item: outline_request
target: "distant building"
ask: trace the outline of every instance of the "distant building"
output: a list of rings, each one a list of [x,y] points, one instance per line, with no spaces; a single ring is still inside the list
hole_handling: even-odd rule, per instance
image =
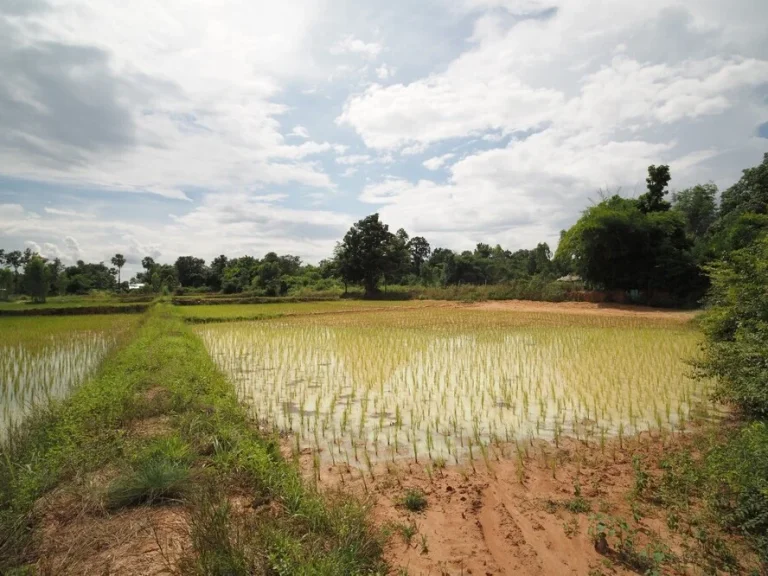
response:
[[[128,287],[129,290],[138,290],[143,288],[147,285],[144,283],[130,283]]]
[[[558,282],[579,282],[582,280],[580,276],[576,275],[567,275],[557,279]]]

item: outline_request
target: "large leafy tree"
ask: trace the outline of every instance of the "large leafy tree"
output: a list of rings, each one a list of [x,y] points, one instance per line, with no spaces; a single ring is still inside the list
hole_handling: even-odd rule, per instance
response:
[[[721,200],[721,216],[726,217],[732,214],[748,212],[762,214],[768,213],[768,153],[765,153],[762,163],[755,167],[744,170],[741,179],[735,184],[723,192]]]
[[[690,238],[696,241],[704,238],[717,217],[717,187],[713,182],[701,185],[697,185],[673,194],[672,203],[673,210],[680,212],[685,219],[686,231]]]
[[[14,280],[13,273],[7,268],[0,268],[0,299],[8,299],[9,296],[13,288],[13,284]]]
[[[409,239],[407,247],[410,255],[413,273],[417,275],[421,275],[422,267],[429,259],[431,252],[431,247],[427,240],[421,236],[416,236]]]
[[[645,213],[656,212],[661,212],[669,210],[671,206],[669,202],[663,199],[668,192],[667,187],[671,178],[669,167],[668,165],[662,165],[658,166],[652,165],[648,167],[648,177],[646,178],[647,188],[647,192],[638,197],[637,204],[640,211]]]
[[[62,285],[64,266],[62,262],[59,258],[55,258],[55,259],[46,263],[48,283],[49,285],[49,294],[58,295],[64,290]]]
[[[679,212],[660,210],[646,211],[649,205],[658,206],[657,201],[638,201],[614,196],[586,210],[577,223],[564,235],[558,248],[558,260],[571,262],[574,269],[588,282],[597,288],[627,290],[638,289],[648,293],[660,291],[682,296],[702,288],[700,275],[691,251],[691,243],[685,233],[685,221]]]
[[[46,301],[46,297],[48,293],[48,277],[45,262],[39,255],[33,254],[29,259],[25,267],[24,276],[24,283],[27,293],[32,296],[34,302],[43,303]]]
[[[220,255],[212,260],[209,269],[209,274],[207,282],[208,286],[215,290],[220,290],[222,287],[224,271],[228,263],[228,258],[224,255]]]
[[[367,296],[376,293],[379,280],[393,269],[401,255],[398,249],[402,241],[389,231],[388,226],[380,221],[378,212],[362,219],[352,226],[336,249],[339,273],[345,282],[363,284]]]
[[[761,164],[755,167],[744,170],[740,180],[722,193],[719,217],[712,227],[711,249],[715,256],[720,257],[749,246],[768,231],[768,153],[766,153]]]
[[[181,256],[176,260],[175,265],[178,281],[183,287],[201,287],[205,282],[208,272],[206,268],[204,259],[191,256]]]
[[[64,272],[66,278],[65,285],[65,289],[67,293],[76,294],[81,294],[93,289],[98,290],[110,290],[115,288],[115,277],[103,262],[97,263],[86,263],[80,259],[75,266],[67,267]]]

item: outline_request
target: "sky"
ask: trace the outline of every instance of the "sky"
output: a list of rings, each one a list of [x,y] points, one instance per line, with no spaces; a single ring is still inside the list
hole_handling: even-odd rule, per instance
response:
[[[762,0],[280,0],[0,0],[0,249],[33,249],[66,262],[107,260],[118,251],[129,259],[125,272],[136,272],[144,255],[166,263],[188,254],[210,259],[219,254],[260,256],[269,251],[296,254],[312,264],[331,254],[334,244],[355,221],[375,211],[394,229],[425,236],[432,245],[462,250],[483,242],[518,250],[556,239],[603,190],[634,197],[643,192],[648,164],[670,164],[673,190],[711,180],[724,190],[768,150],[768,3]]]

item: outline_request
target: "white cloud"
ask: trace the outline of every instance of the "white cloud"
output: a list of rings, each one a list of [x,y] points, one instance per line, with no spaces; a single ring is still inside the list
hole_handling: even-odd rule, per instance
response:
[[[458,72],[454,75],[433,77],[407,85],[398,84],[386,87],[374,85],[363,93],[350,99],[338,119],[339,124],[352,126],[360,134],[367,146],[378,149],[389,149],[430,144],[444,139],[464,137],[488,130],[511,126],[519,130],[534,128],[549,118],[550,110],[562,103],[563,95],[553,90],[530,88],[513,79],[502,78],[497,81],[488,80],[496,86],[490,87],[481,80],[464,78]]]
[[[375,84],[349,98],[336,122],[354,128],[370,148],[394,149],[494,131],[498,134],[539,129],[551,123],[584,124],[613,122],[612,128],[624,128],[620,123],[637,118],[643,125],[717,114],[733,105],[732,96],[741,90],[761,84],[767,75],[767,60],[733,55],[713,55],[703,58],[688,58],[677,63],[646,63],[640,31],[672,17],[681,9],[674,1],[656,0],[640,5],[627,2],[602,3],[561,1],[550,3],[485,0],[472,2],[474,6],[503,6],[515,13],[536,12],[536,8],[557,7],[557,11],[546,18],[517,20],[510,27],[504,18],[488,15],[476,21],[473,46],[449,64],[445,70],[407,84],[384,86]],[[721,33],[710,38],[710,52],[719,53],[719,40],[745,24],[720,15],[706,2],[688,7],[690,19],[707,21]],[[593,59],[602,53],[605,45],[614,46],[621,40],[625,54],[601,64]],[[592,59],[591,72],[579,79],[576,72],[564,73],[564,68]],[[633,52],[642,53],[644,58],[632,58]],[[660,42],[672,39],[652,37]],[[634,45],[625,38],[628,34],[634,41]]]
[[[45,207],[44,211],[48,214],[59,216],[68,216],[75,217],[82,216],[82,214],[77,212],[73,210],[61,209],[57,208]]]
[[[86,46],[92,52],[69,52],[54,45],[42,73],[61,67],[65,94],[83,92],[73,127],[53,133],[39,131],[40,124],[62,122],[53,109],[36,113],[41,120],[27,122],[20,131],[6,130],[7,146],[0,137],[0,172],[10,176],[155,194],[185,201],[185,187],[237,189],[245,185],[294,183],[323,188],[333,187],[321,166],[300,161],[307,156],[328,150],[326,143],[308,143],[296,146],[285,142],[278,119],[288,108],[276,103],[283,82],[296,77],[321,77],[323,67],[307,62],[308,38],[316,19],[322,16],[322,7],[295,0],[270,5],[233,0],[189,6],[186,2],[172,0],[161,5],[149,0],[138,0],[130,5],[114,0],[96,3],[74,0],[24,18],[5,20],[0,35],[7,35],[9,62],[32,62],[18,72],[9,67],[3,81],[13,90],[24,88],[32,95],[39,87],[29,83],[36,60],[21,53],[28,47],[41,55],[47,42],[59,42],[61,46]],[[297,125],[291,135],[308,138],[307,130]],[[100,138],[109,138],[108,145],[96,146]],[[88,83],[102,82],[90,90]],[[76,58],[89,58],[83,65]]]
[[[289,134],[289,136],[294,136],[299,138],[308,139],[309,137],[309,132],[304,126],[296,125]]]
[[[396,72],[396,69],[386,64],[382,64],[381,66],[376,69],[376,73],[377,77],[381,80],[386,80],[394,76]]]
[[[354,154],[356,155],[339,156],[335,159],[336,163],[344,165],[352,165],[370,163],[372,160],[371,156],[366,154]]]
[[[422,163],[428,170],[435,171],[439,169],[449,160],[454,157],[454,154],[450,153],[444,155],[430,158]]]
[[[572,224],[590,197],[595,198],[599,189],[622,189],[624,194],[635,195],[643,190],[646,166],[661,160],[669,161],[676,182],[692,177],[698,163],[711,157],[712,150],[677,157],[672,154],[673,145],[639,140],[620,142],[586,142],[582,135],[564,133],[551,129],[501,148],[469,155],[449,168],[450,180],[443,185],[423,179],[415,184],[402,179],[389,179],[366,186],[359,197],[359,201],[380,205],[381,217],[393,227],[403,227],[411,233],[425,235],[433,244],[467,249],[482,241],[517,247],[531,246],[540,241],[548,241],[553,248],[557,244],[559,230]],[[557,163],[547,162],[551,157],[557,158]]]
[[[383,48],[381,44],[374,42],[365,42],[351,34],[348,34],[332,46],[330,50],[331,54],[337,55],[346,54],[358,54],[370,59],[375,59],[381,52]]]

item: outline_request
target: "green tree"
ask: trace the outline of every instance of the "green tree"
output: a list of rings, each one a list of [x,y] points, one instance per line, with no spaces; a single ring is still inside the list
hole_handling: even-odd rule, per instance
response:
[[[392,251],[397,245],[394,238],[387,225],[380,221],[378,213],[360,220],[350,228],[337,248],[336,255],[339,265],[339,271],[344,281],[351,283],[363,283],[366,296],[376,294],[378,282],[384,274],[391,270],[395,256]]]
[[[738,182],[723,192],[721,200],[721,216],[725,218],[732,214],[747,213],[768,214],[768,153],[765,153],[762,163],[755,167],[744,170],[742,176]]]
[[[729,253],[749,246],[768,232],[768,153],[766,153],[762,163],[755,167],[744,170],[739,181],[722,193],[719,217],[712,227],[712,236],[710,246],[714,257],[726,257]]]
[[[29,260],[25,267],[24,276],[24,284],[27,292],[33,297],[33,301],[39,303],[45,303],[48,292],[48,275],[46,270],[45,261],[38,255],[34,254]]]
[[[208,272],[206,268],[204,259],[191,256],[182,256],[177,259],[175,263],[175,267],[179,284],[184,287],[201,287],[204,283]]]
[[[673,194],[672,199],[672,208],[683,215],[686,225],[686,231],[690,238],[695,241],[704,238],[717,217],[717,203],[716,199],[718,190],[714,182],[702,185],[698,185]]]
[[[12,267],[14,271],[14,289],[18,291],[19,281],[19,274],[18,270],[22,264],[22,253],[17,250],[9,252],[5,256],[5,261],[8,265]]]
[[[535,249],[530,252],[528,264],[528,274],[532,276],[538,274],[546,274],[550,271],[552,255],[549,247],[547,243],[539,243]]]
[[[28,247],[24,251],[21,256],[21,263],[25,268],[27,265],[36,254],[32,249]]]
[[[209,270],[209,275],[207,283],[213,290],[221,290],[223,281],[224,270],[226,269],[228,262],[228,258],[224,255],[220,255],[212,260]]]
[[[638,198],[637,203],[640,210],[645,213],[666,211],[670,209],[670,203],[663,198],[668,192],[667,187],[671,178],[668,164],[658,166],[652,165],[648,167],[648,177],[646,178],[647,188],[647,192]]]
[[[430,244],[428,242],[424,237],[419,236],[415,236],[408,241],[407,247],[410,254],[411,263],[413,269],[413,273],[420,276],[422,272],[422,268],[424,264],[430,258],[431,250]]]
[[[681,297],[694,290],[702,290],[701,279],[690,249],[692,245],[685,234],[685,224],[681,214],[674,212],[657,212],[643,213],[635,200],[613,196],[597,205],[589,208],[574,226],[564,235],[558,248],[557,260],[571,262],[574,269],[580,276],[595,287],[611,290],[629,290],[636,289],[648,292],[659,291],[668,292]]]
[[[386,284],[393,284],[402,283],[411,271],[411,260],[410,253],[408,249],[409,236],[405,230],[401,228],[393,235],[389,237],[388,253],[389,257],[386,263],[383,277]]]
[[[62,278],[62,274],[64,270],[64,266],[59,258],[56,258],[52,261],[47,262],[46,266],[47,270],[46,273],[48,278],[49,288],[49,294],[58,295],[63,291]]]
[[[717,398],[733,403],[745,411],[764,417],[768,416],[768,237],[763,237],[750,246],[734,252],[726,259],[717,262],[710,267],[711,286],[708,309],[703,324],[707,339],[704,349],[704,359],[699,365],[704,376],[715,378],[717,383]]]
[[[7,300],[13,288],[14,279],[13,274],[8,268],[0,268],[0,300]]]
[[[117,268],[118,272],[118,284],[122,284],[121,279],[121,273],[122,267],[126,264],[126,260],[123,255],[118,253],[113,256],[110,262]]]

